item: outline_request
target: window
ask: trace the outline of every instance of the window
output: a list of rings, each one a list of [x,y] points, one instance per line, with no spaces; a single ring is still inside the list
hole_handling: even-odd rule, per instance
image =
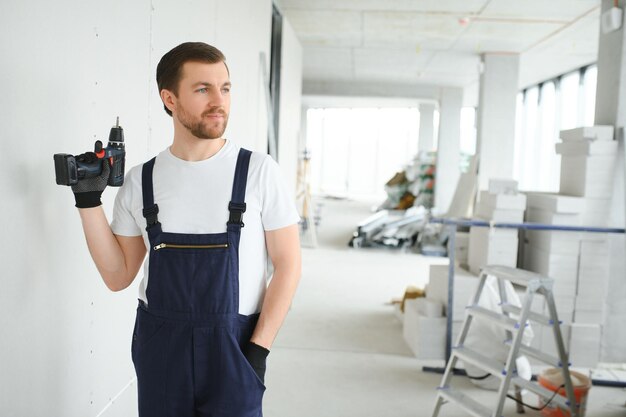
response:
[[[401,171],[416,155],[418,147],[419,112],[418,108],[328,108],[324,109],[309,109],[307,113],[307,146],[311,154],[311,192],[350,197],[383,199],[385,195],[384,185],[396,172]]]
[[[560,159],[555,150],[555,144],[559,142],[559,131],[584,126],[593,125],[594,121],[597,68],[595,65],[575,71],[526,89],[518,95],[517,104],[514,168],[514,177],[519,183],[520,190],[533,191],[558,192],[560,179]]]

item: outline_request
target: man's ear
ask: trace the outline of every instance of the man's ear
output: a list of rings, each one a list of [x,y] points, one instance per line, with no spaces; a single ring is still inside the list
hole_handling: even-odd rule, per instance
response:
[[[160,96],[164,105],[172,114],[175,107],[176,99],[177,99],[175,94],[171,91],[166,89],[162,89],[160,92]]]

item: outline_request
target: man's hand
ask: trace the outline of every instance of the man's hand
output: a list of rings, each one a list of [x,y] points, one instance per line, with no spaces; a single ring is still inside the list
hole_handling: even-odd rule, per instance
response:
[[[105,158],[102,162],[102,172],[98,177],[86,178],[79,180],[77,184],[71,187],[74,194],[77,208],[89,208],[96,207],[101,205],[101,196],[108,183],[110,172],[110,167],[108,162]],[[77,161],[92,163],[99,160],[95,153],[91,152],[87,152],[76,157]]]

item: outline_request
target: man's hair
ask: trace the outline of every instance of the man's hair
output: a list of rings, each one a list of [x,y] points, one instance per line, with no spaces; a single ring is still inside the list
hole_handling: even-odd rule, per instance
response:
[[[224,54],[218,49],[212,46],[202,42],[186,42],[177,46],[165,54],[157,65],[156,78],[159,92],[164,89],[171,91],[177,96],[178,92],[179,82],[181,78],[183,65],[187,62],[216,63],[223,62],[228,72]],[[164,108],[167,114],[172,116],[172,112],[164,104]]]

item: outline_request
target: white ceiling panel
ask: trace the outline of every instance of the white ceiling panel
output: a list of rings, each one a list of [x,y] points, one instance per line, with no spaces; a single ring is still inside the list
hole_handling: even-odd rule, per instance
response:
[[[304,78],[309,80],[366,82],[373,81],[381,85],[387,82],[399,85],[467,86],[476,85],[479,78],[478,64],[481,53],[506,52],[521,54],[520,83],[538,82],[568,70],[593,62],[597,57],[597,50],[600,0],[315,0],[278,0],[278,6],[293,27],[304,48]]]
[[[306,46],[303,50],[303,74],[305,78],[314,79],[339,79],[344,80],[353,78],[353,54],[351,48],[330,48]]]
[[[483,17],[493,17],[515,19],[526,19],[549,20],[568,22],[580,16],[594,8],[599,7],[602,1],[598,0],[526,0],[522,1],[500,0],[491,0],[481,15]]]
[[[542,39],[546,38],[560,29],[563,25],[552,23],[530,23],[526,22],[513,24],[505,22],[485,21],[479,21],[471,23],[467,30],[459,40],[455,46],[455,51],[461,51],[477,53],[497,51],[498,52],[522,52]]]
[[[355,79],[380,79],[397,82],[401,81],[406,82],[416,82],[418,76],[425,68],[427,64],[435,52],[429,51],[417,51],[414,49],[355,49],[354,55]]]
[[[435,49],[440,50],[449,48],[464,29],[458,22],[458,18],[450,15],[439,15],[433,16],[415,13],[381,12],[365,12],[363,20],[364,24],[364,44],[369,47],[397,45],[404,46],[417,46],[423,49]]]
[[[385,0],[281,0],[278,3],[282,10],[294,9],[309,10],[342,10],[365,11],[400,11],[431,12],[452,13],[469,14],[478,12],[489,0],[398,0],[391,1]]]
[[[289,10],[284,13],[296,32],[298,37],[304,44],[338,46],[360,46],[362,43],[362,15],[358,12],[328,11],[309,11]]]
[[[456,52],[437,52],[429,63],[426,69],[427,72],[439,72],[454,73],[466,75],[473,75],[477,77],[480,61],[480,55],[475,54]]]

